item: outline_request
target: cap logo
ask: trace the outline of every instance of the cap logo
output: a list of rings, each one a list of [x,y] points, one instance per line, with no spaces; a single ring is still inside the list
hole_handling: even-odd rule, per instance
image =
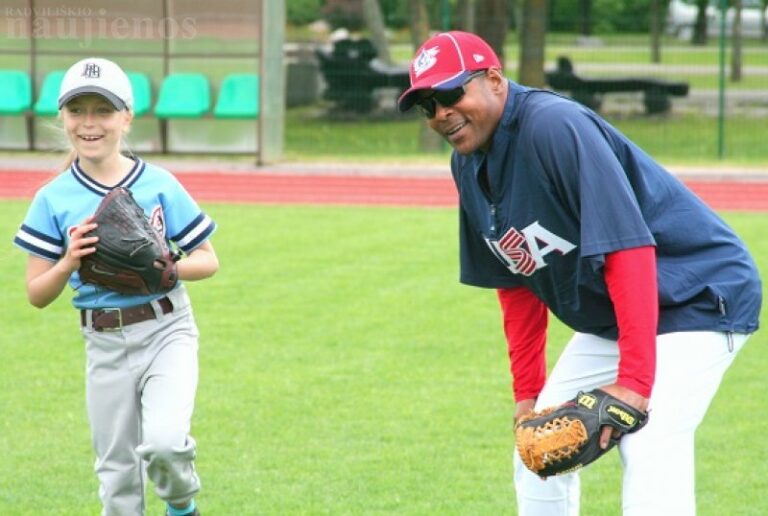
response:
[[[473,58],[476,63],[480,63],[485,60],[485,57],[483,55],[479,54],[473,54]]]
[[[413,66],[415,76],[417,77],[434,66],[437,61],[436,56],[439,52],[440,48],[436,46],[429,49],[424,49],[417,57],[414,61]]]
[[[101,74],[100,67],[95,63],[86,63],[83,70],[82,77],[91,78],[99,78]]]

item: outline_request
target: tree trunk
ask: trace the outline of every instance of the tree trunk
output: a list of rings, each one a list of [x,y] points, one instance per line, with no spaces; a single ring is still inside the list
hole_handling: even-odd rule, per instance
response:
[[[429,38],[430,28],[427,6],[425,0],[410,0],[410,25],[411,39],[414,51],[420,47],[422,43]]]
[[[410,0],[410,23],[411,39],[413,46],[414,52],[430,37],[430,27],[426,0]],[[419,149],[424,152],[440,152],[444,147],[443,141],[437,133],[430,129],[426,123],[420,124],[419,139]]]
[[[739,82],[742,78],[742,0],[733,0],[734,16],[732,31],[732,45],[731,68],[731,82]]]
[[[456,25],[458,29],[468,32],[476,32],[475,13],[475,0],[458,0],[456,10],[457,14],[456,19],[457,23]]]
[[[547,0],[523,0],[523,9],[520,30],[520,48],[518,82],[532,87],[543,87],[545,83],[544,68],[545,46],[545,40],[547,21]]]
[[[392,64],[392,60],[390,54],[382,12],[378,0],[362,0],[363,10],[363,15],[367,26],[371,33],[371,38],[373,43],[376,48],[379,59],[388,64]]]
[[[590,36],[592,27],[592,0],[579,0],[579,31],[582,36]]]
[[[763,0],[761,3],[761,15],[760,19],[761,29],[761,39],[764,41],[768,41],[768,20],[766,15],[766,11],[768,8],[768,0]]]
[[[475,32],[486,41],[490,45],[497,55],[504,68],[505,61],[504,48],[508,27],[508,23],[507,4],[506,0],[476,0],[476,13],[475,17],[477,30]]]
[[[708,3],[708,0],[696,0],[696,4],[698,9],[691,42],[693,45],[704,46],[706,45],[708,40],[707,27],[707,20],[706,11]]]
[[[514,25],[514,29],[519,33],[522,29],[523,17],[523,5],[524,0],[510,0],[510,7],[512,15]]]
[[[660,14],[661,10],[659,4],[661,0],[651,0],[650,13],[651,45],[651,63],[661,63],[661,25]]]

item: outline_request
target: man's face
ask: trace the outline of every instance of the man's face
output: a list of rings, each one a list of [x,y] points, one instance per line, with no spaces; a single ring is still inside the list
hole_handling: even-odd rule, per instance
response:
[[[506,80],[498,70],[488,70],[485,75],[479,76],[465,84],[465,93],[458,102],[448,107],[436,103],[435,117],[428,119],[428,125],[447,140],[455,150],[461,154],[469,154],[477,150],[488,150],[492,137],[501,117],[506,99]],[[427,95],[432,92],[428,90],[423,93]]]

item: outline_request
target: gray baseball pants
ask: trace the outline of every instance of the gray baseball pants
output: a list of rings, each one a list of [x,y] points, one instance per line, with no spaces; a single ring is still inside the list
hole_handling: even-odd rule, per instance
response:
[[[157,318],[123,327],[120,331],[96,332],[90,328],[90,318],[82,330],[86,345],[87,364],[86,377],[86,399],[94,449],[96,454],[95,471],[100,483],[99,495],[103,506],[102,516],[128,516],[143,515],[145,508],[145,481],[147,477],[153,482],[156,494],[165,501],[182,505],[200,490],[200,482],[194,468],[195,442],[189,434],[198,378],[198,333],[186,289],[181,286],[168,294],[174,310],[166,314],[153,302]]]

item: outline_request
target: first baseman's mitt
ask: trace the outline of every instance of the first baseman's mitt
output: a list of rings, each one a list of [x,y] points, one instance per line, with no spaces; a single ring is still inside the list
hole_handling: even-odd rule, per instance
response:
[[[602,449],[599,444],[602,426],[606,425],[611,426],[622,434],[635,432],[645,425],[648,417],[647,413],[640,411],[599,389],[588,392],[581,392],[573,399],[559,406],[528,414],[520,418],[516,426],[516,438],[518,451],[522,460],[528,468],[542,478],[572,472],[596,460],[618,443],[618,438],[612,436],[606,449]]]
[[[94,221],[99,225],[85,236],[98,236],[99,240],[94,245],[96,252],[82,258],[79,274],[82,281],[98,285],[125,294],[152,294],[166,292],[172,289],[177,283],[176,261],[180,258],[180,254],[171,251],[163,236],[152,227],[129,190],[118,186],[110,191],[101,202],[96,212]]]

